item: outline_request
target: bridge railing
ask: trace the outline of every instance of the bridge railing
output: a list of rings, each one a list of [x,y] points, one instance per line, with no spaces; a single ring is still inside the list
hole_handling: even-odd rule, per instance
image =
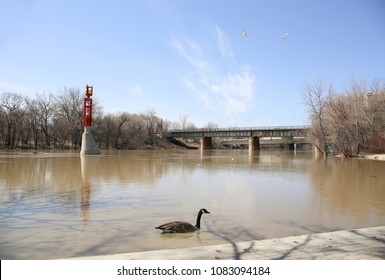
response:
[[[178,129],[170,130],[169,133],[178,132],[217,132],[221,131],[225,132],[232,131],[260,131],[281,130],[307,130],[311,127],[309,126],[259,126],[255,127],[241,127],[219,128],[191,128],[183,130],[184,129]]]

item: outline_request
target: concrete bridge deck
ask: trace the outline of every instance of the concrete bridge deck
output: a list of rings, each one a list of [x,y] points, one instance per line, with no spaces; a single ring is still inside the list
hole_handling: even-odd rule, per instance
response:
[[[264,138],[260,138],[259,141],[260,145],[270,145],[291,144],[309,144],[311,143],[308,138],[304,137],[294,137],[290,139],[286,138],[278,137],[268,137]],[[224,139],[220,141],[221,144],[225,146],[232,146],[236,145],[241,146],[247,146],[249,143],[249,139],[245,138],[240,138],[242,139],[233,138],[235,139]]]
[[[302,235],[262,240],[256,240],[245,242],[189,248],[150,251],[109,255],[86,257],[76,259],[125,260],[230,260],[234,259],[255,260],[371,260],[375,259],[380,260],[385,260],[385,226],[357,229],[345,230],[323,233]]]
[[[169,131],[165,136],[171,139],[180,138],[200,138],[200,147],[202,150],[212,148],[212,138],[216,137],[237,138],[248,137],[249,140],[248,145],[250,150],[260,150],[260,143],[259,138],[266,137],[274,138],[278,137],[289,140],[294,144],[293,139],[296,137],[306,137],[308,133],[309,127],[305,126],[275,126],[273,127],[256,127],[234,128],[204,128],[184,130],[179,130]]]
[[[214,137],[251,137],[255,136],[262,137],[284,137],[288,136],[301,137],[306,137],[308,132],[309,128],[308,126],[268,126],[266,127],[252,127],[218,128],[200,128],[184,130],[174,130],[167,133],[167,137],[178,138],[182,137],[187,138]]]

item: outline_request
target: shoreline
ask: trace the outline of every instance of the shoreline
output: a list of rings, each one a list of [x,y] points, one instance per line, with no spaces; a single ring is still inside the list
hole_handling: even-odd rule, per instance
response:
[[[75,152],[73,153],[79,152],[80,154],[80,149],[62,148],[50,148],[46,149],[22,148],[9,149],[5,148],[0,148],[0,151],[18,152],[23,151],[30,151],[34,154],[39,154],[53,152],[58,152],[62,151],[65,152]],[[385,154],[359,154],[359,155],[351,157],[352,158],[364,159],[369,160],[374,160],[385,161]],[[178,150],[191,150],[191,148],[189,149],[179,147],[175,147],[171,146],[172,147],[147,147],[140,149],[133,149],[137,151],[143,150],[144,151],[148,150],[155,151],[157,150],[162,151],[171,150],[169,151]],[[101,149],[101,151],[123,151],[125,150],[113,149],[109,149],[107,150]],[[345,157],[342,155],[329,155],[332,157]],[[213,149],[216,150],[231,150],[229,149]],[[128,149],[125,151],[134,151],[129,149]],[[199,150],[198,148],[194,149],[195,150]],[[282,151],[278,149],[277,151]],[[268,149],[271,151],[273,150]],[[263,150],[265,149],[260,149]]]
[[[358,157],[361,158],[369,160],[376,160],[385,161],[385,154],[369,154],[367,155],[363,155]]]
[[[126,253],[95,256],[88,256],[73,258],[67,258],[73,260],[385,260],[385,226],[345,230],[331,232],[299,235],[280,238],[267,239],[217,245],[175,249],[171,249]]]

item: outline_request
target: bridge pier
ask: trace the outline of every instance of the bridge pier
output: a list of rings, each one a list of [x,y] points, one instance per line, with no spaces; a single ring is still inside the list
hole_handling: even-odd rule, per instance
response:
[[[286,141],[288,142],[284,144],[284,149],[287,150],[295,150],[295,146],[296,147],[293,141],[294,141],[294,137],[292,136],[286,136],[281,138]]]
[[[212,142],[212,138],[210,137],[201,137],[200,142],[200,149],[203,150],[212,149],[213,147]]]
[[[260,144],[259,137],[257,136],[251,136],[253,137],[249,137],[248,142],[249,140],[249,151],[258,150],[260,150]]]

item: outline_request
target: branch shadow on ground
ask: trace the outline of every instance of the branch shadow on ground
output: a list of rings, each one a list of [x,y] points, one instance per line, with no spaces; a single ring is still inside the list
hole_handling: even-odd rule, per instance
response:
[[[346,241],[342,240],[336,241],[331,238],[324,239],[317,235],[313,235],[318,233],[339,231],[343,229],[337,228],[318,228],[318,227],[301,225],[294,222],[290,222],[286,224],[297,228],[307,232],[308,233],[301,234],[301,238],[297,240],[293,240],[293,245],[285,244],[290,246],[282,252],[277,251],[276,257],[274,254],[267,254],[274,260],[300,259],[307,260],[333,259],[333,256],[345,256],[353,258],[357,258],[357,254],[349,255],[355,249],[343,248],[346,246],[359,247],[359,241],[350,243],[349,237]],[[236,225],[229,231],[217,230],[215,220],[211,225],[207,225],[207,231],[212,234],[222,239],[232,246],[233,254],[233,259],[240,260],[245,257],[247,253],[254,253],[256,258],[263,258],[263,255],[258,255],[258,248],[255,242],[266,238],[262,236],[252,233],[246,228]],[[368,248],[363,256],[367,255],[368,258],[385,259],[385,230],[378,235],[366,234],[362,231],[358,230],[350,230],[350,232],[375,242]],[[247,248],[240,248],[238,241],[241,236],[243,240],[246,236],[251,240]],[[313,251],[311,242],[318,242]]]
[[[243,255],[249,253],[253,248],[256,240],[260,240],[265,238],[263,236],[259,236],[251,232],[246,228],[241,226],[235,225],[231,231],[220,231],[216,229],[216,223],[214,220],[210,225],[206,225],[207,231],[213,235],[222,239],[232,246],[233,250],[233,259],[237,260],[241,260]],[[251,240],[249,247],[242,249],[237,245],[237,240],[242,236],[247,236],[249,240]]]
[[[370,248],[370,255],[374,256],[373,257],[385,260],[385,230],[381,231],[380,236],[376,236],[365,234],[364,233],[357,230],[350,230],[350,232],[362,237],[372,240],[376,241],[376,243],[374,244],[378,245],[373,247],[374,248]]]
[[[372,259],[372,257],[376,259],[385,259],[385,230],[379,234],[381,235],[365,234],[364,231],[358,230],[349,230],[349,232],[370,240],[376,242],[368,244],[370,246],[366,248],[362,255],[355,250],[362,247],[359,245],[365,240],[358,240],[355,242],[350,238],[335,241],[332,237],[327,239],[323,239],[318,235],[312,235],[315,234],[324,232],[333,232],[343,230],[341,229],[323,229],[322,232],[315,232],[307,234],[305,240],[297,244],[275,259],[278,260],[293,259],[292,254],[300,252],[308,257],[302,257],[301,259],[311,260],[332,259],[338,260],[338,257],[334,258],[331,256],[345,256],[341,259],[350,259],[363,258],[366,254],[368,259]],[[322,241],[322,245],[317,245],[315,250],[312,254],[313,250],[306,245],[313,246],[309,244],[312,241]],[[311,231],[305,226],[296,225],[304,229]],[[348,247],[354,248],[352,250]]]

